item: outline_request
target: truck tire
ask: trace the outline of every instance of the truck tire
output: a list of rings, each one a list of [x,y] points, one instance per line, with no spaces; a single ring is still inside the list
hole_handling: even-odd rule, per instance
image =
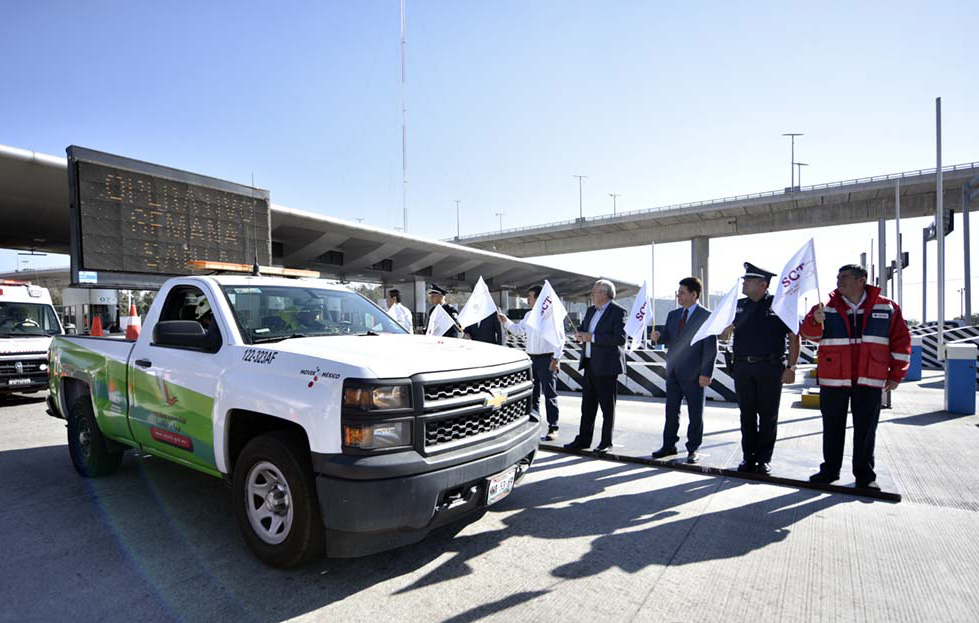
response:
[[[70,457],[77,472],[85,478],[94,478],[109,475],[117,470],[121,463],[123,456],[122,452],[110,450],[110,444],[99,429],[92,406],[90,396],[82,396],[75,401],[69,412],[67,420],[67,434]]]
[[[325,553],[324,529],[315,487],[315,480],[305,441],[300,433],[280,430],[257,436],[246,444],[234,465],[234,505],[239,527],[248,546],[259,559],[272,567],[287,568],[299,565]]]

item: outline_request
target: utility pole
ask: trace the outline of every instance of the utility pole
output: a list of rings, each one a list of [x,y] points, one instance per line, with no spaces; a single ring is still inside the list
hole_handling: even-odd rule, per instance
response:
[[[621,194],[612,193],[608,193],[608,197],[609,195],[613,200],[613,216],[617,215],[616,214],[616,201],[617,197],[622,196]]]
[[[456,239],[458,240],[460,237],[460,200],[454,200],[456,205],[457,225],[457,232]]]
[[[944,327],[945,315],[945,291],[944,287],[945,273],[945,258],[944,239],[946,234],[945,227],[943,196],[942,148],[941,143],[942,136],[941,113],[941,99],[939,96],[936,100],[936,210],[937,264],[938,341],[938,361],[945,361]]]
[[[573,175],[572,177],[578,178],[579,184],[579,218],[583,219],[582,194],[582,180],[587,178],[587,176],[581,175]]]
[[[496,212],[498,213],[494,213],[499,217],[500,221],[500,231],[502,234],[503,228],[503,221],[502,217],[507,213],[503,212]]]
[[[405,0],[401,0],[400,6],[401,12],[401,36],[400,40],[401,64],[401,84],[403,127],[402,128],[402,149],[403,189],[403,220],[402,231],[407,232],[407,148],[406,144],[407,138],[407,133],[406,129],[407,121],[406,89],[405,68]]]
[[[783,133],[782,136],[787,136],[791,138],[791,162],[790,166],[791,178],[790,192],[794,192],[795,188],[795,172],[794,149],[794,143],[795,137],[805,135],[802,133]]]

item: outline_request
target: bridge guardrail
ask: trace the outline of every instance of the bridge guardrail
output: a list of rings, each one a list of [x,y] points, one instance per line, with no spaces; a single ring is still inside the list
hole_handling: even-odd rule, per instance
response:
[[[630,216],[713,205],[735,201],[791,194],[784,189],[685,203],[616,213],[547,223],[539,225],[526,226],[490,232],[485,232],[447,239],[447,241],[454,242],[492,236],[543,229],[582,222],[597,222]],[[936,168],[929,168],[908,171],[805,186],[794,192],[801,192],[834,188],[859,184],[900,179],[935,174]],[[941,167],[943,172],[951,172],[979,168],[979,162],[972,162]]]

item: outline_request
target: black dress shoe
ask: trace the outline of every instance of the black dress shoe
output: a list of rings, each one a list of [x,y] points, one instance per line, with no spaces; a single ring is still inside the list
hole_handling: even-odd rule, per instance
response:
[[[857,488],[869,489],[877,491],[881,490],[880,486],[879,486],[874,479],[873,481],[858,481],[856,484]]]
[[[747,461],[743,461],[737,466],[736,470],[737,472],[748,473],[756,471],[757,463]]]
[[[830,474],[820,471],[815,474],[809,477],[809,481],[814,483],[821,484],[829,484],[839,479],[839,474]]]
[[[613,446],[609,444],[610,445],[600,445],[593,449],[593,452],[599,454],[606,454],[610,452]]]
[[[702,456],[696,451],[692,451],[688,453],[686,463],[691,464],[695,464],[699,462]]]
[[[577,441],[573,441],[563,446],[565,449],[574,450],[581,450],[586,448],[586,446],[578,443]]]
[[[761,462],[757,464],[757,470],[756,468],[757,473],[766,475],[770,475],[772,471],[770,464],[766,462]]]
[[[658,459],[677,454],[676,447],[668,448],[663,447],[653,452],[651,456]]]

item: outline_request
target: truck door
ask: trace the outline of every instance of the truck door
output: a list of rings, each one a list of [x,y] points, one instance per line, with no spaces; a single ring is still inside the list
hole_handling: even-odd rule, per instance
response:
[[[199,322],[212,337],[212,347],[205,350],[156,345],[150,330],[140,336],[130,358],[130,415],[134,438],[145,447],[192,467],[216,474],[213,433],[213,412],[215,391],[223,363],[222,349],[228,330],[220,324],[211,311],[209,296],[196,285],[175,285],[168,293],[157,322],[172,320],[191,320]]]

